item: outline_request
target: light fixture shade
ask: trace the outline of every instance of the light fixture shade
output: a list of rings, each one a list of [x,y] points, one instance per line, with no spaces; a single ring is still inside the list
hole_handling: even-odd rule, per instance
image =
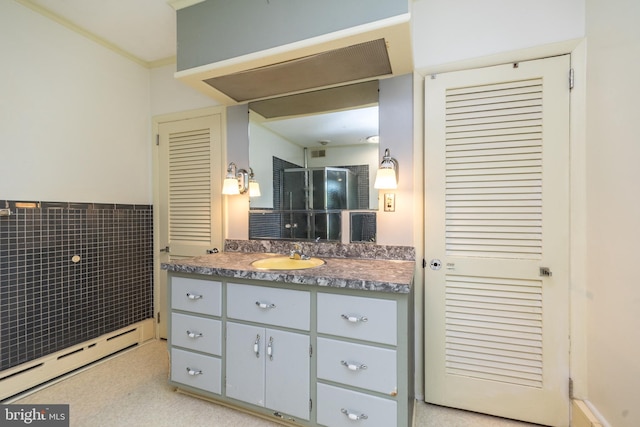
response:
[[[235,177],[226,177],[223,182],[222,194],[225,195],[240,195],[238,179]]]
[[[381,168],[377,170],[376,178],[374,184],[374,189],[397,189],[396,171],[392,168]]]
[[[398,164],[397,160],[391,157],[390,154],[389,149],[385,149],[383,159],[377,172],[374,184],[374,189],[397,189],[397,184]]]
[[[257,197],[261,196],[260,187],[258,182],[254,180],[250,180],[249,183],[249,197]]]
[[[243,194],[247,191],[249,178],[248,173],[245,169],[238,169],[235,163],[231,162],[227,169],[227,173],[223,182],[222,193],[224,195],[236,195]]]

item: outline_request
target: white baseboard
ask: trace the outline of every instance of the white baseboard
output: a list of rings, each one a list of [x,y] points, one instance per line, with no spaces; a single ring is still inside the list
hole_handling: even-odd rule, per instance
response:
[[[571,427],[608,427],[608,424],[601,422],[591,409],[587,402],[580,400],[575,400],[575,398],[572,402],[572,408]]]
[[[73,346],[63,350],[0,372],[0,400],[3,400],[46,382],[126,348],[154,338],[154,319],[148,319],[78,345]]]

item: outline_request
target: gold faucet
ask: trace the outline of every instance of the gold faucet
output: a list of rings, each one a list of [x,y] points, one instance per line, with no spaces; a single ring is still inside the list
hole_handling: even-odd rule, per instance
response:
[[[310,259],[310,256],[306,255],[302,252],[302,248],[301,245],[296,243],[295,245],[294,243],[294,247],[295,248],[290,251],[289,259],[299,260],[306,260]]]

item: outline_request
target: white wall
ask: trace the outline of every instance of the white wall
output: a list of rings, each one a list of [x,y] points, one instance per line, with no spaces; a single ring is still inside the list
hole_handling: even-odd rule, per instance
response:
[[[415,0],[412,6],[412,24],[415,69],[421,69],[528,48],[584,36],[584,0],[482,0],[460,0],[453,2],[446,0]]]
[[[216,101],[209,97],[182,83],[174,78],[174,74],[176,71],[176,63],[172,64],[150,70],[150,78],[151,94],[150,99],[151,111],[151,115],[155,116],[220,105]]]
[[[253,209],[266,208],[273,209],[273,197],[274,193],[273,182],[273,164],[272,157],[274,156],[301,166],[304,166],[304,153],[302,148],[274,133],[268,129],[254,121],[250,121],[249,127],[250,141],[250,162],[257,180],[260,184],[261,190],[261,197],[251,198],[250,202]]]
[[[414,175],[422,172],[414,169],[413,108],[413,74],[407,74],[402,76],[381,80],[379,87],[379,127],[380,139],[378,156],[381,160],[386,148],[390,149],[390,155],[398,161],[398,188],[394,190],[378,190],[377,243],[383,245],[414,246],[420,237],[419,231],[414,228],[413,218],[415,205],[422,203],[422,195],[414,194]],[[395,193],[395,212],[385,212],[383,208],[384,193]]]
[[[640,131],[637,124],[640,113],[638,98],[640,91],[640,3],[636,0],[614,0],[606,2],[587,0],[587,150],[587,255],[587,281],[588,399],[613,427],[631,427],[640,425],[640,390],[640,281],[638,277],[638,263],[640,235],[640,192],[637,187],[640,182]]]
[[[3,55],[0,70],[0,199],[150,204],[152,200],[149,95],[149,71],[88,39],[13,1],[0,1],[0,51]]]

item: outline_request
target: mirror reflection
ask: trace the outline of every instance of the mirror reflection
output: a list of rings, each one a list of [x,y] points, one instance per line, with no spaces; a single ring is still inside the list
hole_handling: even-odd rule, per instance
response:
[[[282,239],[339,241],[341,237],[343,212],[353,210],[372,210],[377,208],[377,191],[372,188],[378,163],[378,81],[367,82],[250,103],[249,108],[250,163],[261,190],[260,197],[250,197],[249,239]],[[375,241],[375,232],[367,234],[367,241]]]

